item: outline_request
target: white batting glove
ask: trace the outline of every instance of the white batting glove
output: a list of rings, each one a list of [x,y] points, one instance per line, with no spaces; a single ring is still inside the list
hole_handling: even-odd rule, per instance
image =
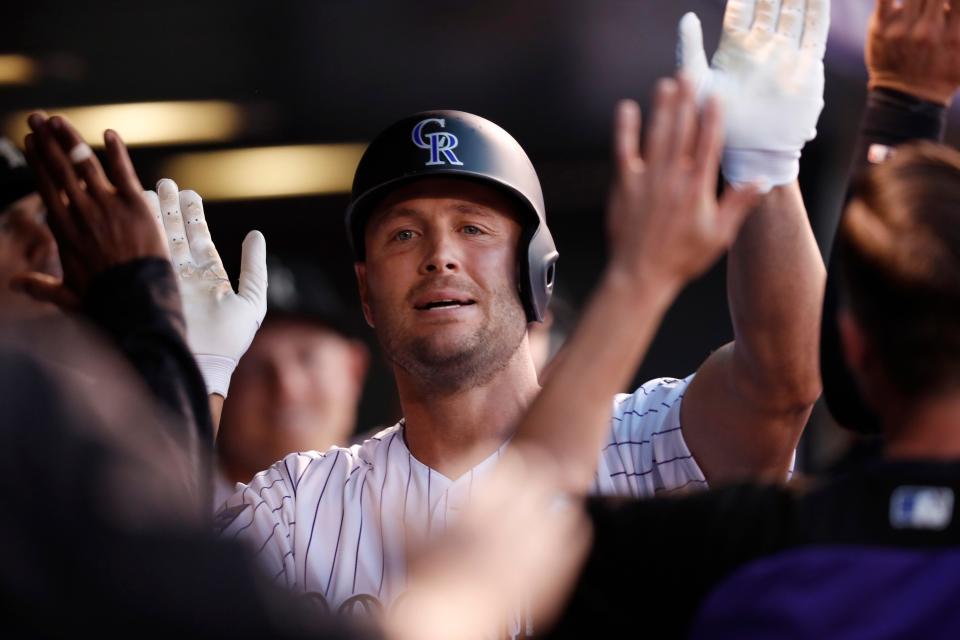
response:
[[[816,137],[816,125],[823,107],[824,75],[823,63],[830,18],[830,0],[729,0],[726,8],[722,37],[711,64],[707,62],[700,21],[694,13],[688,13],[680,21],[677,63],[693,83],[701,101],[708,95],[716,95],[724,102],[726,117],[726,140],[721,169],[727,181],[734,185],[753,183],[768,189],[793,182],[799,174],[799,160],[804,144]]]
[[[238,293],[234,292],[212,239],[205,219],[200,195],[193,191],[179,191],[175,181],[164,179],[157,183],[157,192],[145,192],[167,239],[172,263],[182,298],[187,327],[187,339],[206,383],[208,394],[218,394],[226,398],[231,376],[239,360],[249,347],[266,313],[267,268],[265,239],[259,231],[251,231],[243,241]]]

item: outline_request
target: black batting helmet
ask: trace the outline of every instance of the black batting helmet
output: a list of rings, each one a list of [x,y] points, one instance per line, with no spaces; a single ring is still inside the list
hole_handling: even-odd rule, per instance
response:
[[[368,215],[377,202],[395,188],[418,179],[435,176],[452,176],[475,180],[493,186],[514,198],[520,206],[523,230],[518,269],[519,292],[529,321],[542,321],[553,290],[555,265],[559,255],[546,223],[545,209],[539,180],[531,162],[519,143],[501,127],[479,116],[459,111],[440,110],[418,113],[396,122],[376,137],[362,156],[354,178],[351,203],[346,213],[346,222],[353,250],[358,260],[365,260],[364,230]]]

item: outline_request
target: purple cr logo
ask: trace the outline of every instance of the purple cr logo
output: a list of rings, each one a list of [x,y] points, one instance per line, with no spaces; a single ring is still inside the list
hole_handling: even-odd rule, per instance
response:
[[[429,118],[419,122],[412,130],[412,140],[417,147],[430,150],[429,160],[424,164],[427,166],[448,164],[455,165],[464,165],[452,151],[458,146],[459,140],[453,133],[443,131],[423,132],[426,125],[433,123],[438,124],[441,129],[445,127],[445,119],[439,118]]]

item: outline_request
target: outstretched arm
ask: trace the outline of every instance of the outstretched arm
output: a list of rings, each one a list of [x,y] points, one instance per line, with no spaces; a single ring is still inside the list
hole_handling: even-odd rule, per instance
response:
[[[681,421],[686,442],[708,480],[714,483],[745,477],[785,478],[800,435],[820,391],[818,352],[820,310],[826,272],[803,205],[798,185],[794,184],[772,190],[744,226],[730,252],[727,268],[728,295],[735,339],[709,356],[695,376],[681,408]]]
[[[195,480],[202,491],[213,435],[203,382],[185,341],[186,332],[180,298],[163,239],[122,141],[116,133],[108,130],[104,136],[110,173],[109,179],[92,151],[66,119],[35,113],[29,117],[32,132],[26,139],[27,156],[36,174],[39,190],[47,209],[50,227],[57,241],[64,272],[63,281],[41,273],[21,274],[13,284],[41,301],[56,303],[70,312],[79,312],[106,333],[136,368],[157,401],[176,418],[167,422],[180,430],[178,441],[189,443],[190,453],[197,466]]]
[[[728,295],[735,340],[714,352],[700,368],[684,398],[680,413],[684,438],[707,479],[714,484],[744,477],[784,478],[803,428],[820,391],[818,360],[819,313],[826,274],[797,183],[801,148],[813,136],[823,104],[823,62],[830,13],[829,0],[731,0],[727,8],[720,45],[711,65],[707,65],[699,22],[692,13],[682,18],[680,30],[680,63],[703,95],[722,95],[728,105],[727,138],[722,166],[725,179],[734,185],[748,180],[763,183],[770,189],[741,231],[730,252],[728,267]]]
[[[655,111],[643,155],[639,154],[640,112],[635,102],[622,102],[618,109],[615,142],[617,175],[608,202],[608,231],[611,260],[576,330],[519,429],[513,444],[520,446],[533,444],[549,451],[564,471],[565,490],[582,494],[593,479],[597,452],[608,430],[610,398],[628,382],[647,349],[666,309],[683,286],[710,266],[730,244],[755,198],[754,189],[729,190],[719,203],[716,198],[716,185],[723,135],[722,110],[717,101],[709,101],[700,115],[688,80],[663,80],[658,87]]]

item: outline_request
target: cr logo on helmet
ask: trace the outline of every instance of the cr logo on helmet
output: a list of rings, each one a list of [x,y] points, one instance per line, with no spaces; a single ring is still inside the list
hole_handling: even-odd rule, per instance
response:
[[[439,118],[428,118],[417,123],[412,131],[412,139],[415,145],[421,148],[430,150],[430,159],[424,164],[428,166],[445,164],[458,165],[463,164],[452,151],[460,144],[457,136],[452,133],[441,131],[437,131],[424,134],[423,130],[425,126],[431,123],[437,123],[441,128],[445,128],[445,119]]]

